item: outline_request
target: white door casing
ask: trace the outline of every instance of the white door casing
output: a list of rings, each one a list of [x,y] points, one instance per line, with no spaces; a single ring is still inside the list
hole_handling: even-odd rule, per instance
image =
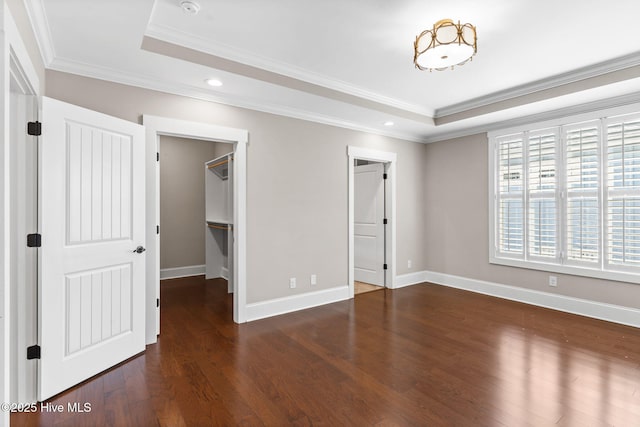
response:
[[[234,277],[233,313],[235,323],[246,323],[247,255],[246,244],[247,204],[246,200],[247,186],[247,159],[248,131],[239,129],[177,119],[148,115],[144,114],[142,119],[146,129],[147,189],[146,195],[147,217],[147,231],[156,237],[147,240],[150,255],[147,264],[147,345],[156,342],[160,329],[160,311],[155,299],[160,297],[159,270],[159,236],[155,235],[156,226],[159,222],[159,170],[156,156],[160,136],[165,135],[209,141],[232,143],[234,147],[233,176],[233,205],[233,253],[232,258]]]
[[[40,362],[38,399],[42,401],[144,350],[145,342],[145,254],[133,252],[136,247],[145,245],[145,199],[144,126],[48,98],[42,98],[42,128],[40,190],[42,248],[40,260],[39,301],[39,338],[42,354]]]
[[[27,122],[37,120],[37,97],[30,92],[25,79],[12,66],[11,79],[10,109],[11,123],[11,220],[11,277],[10,288],[12,315],[10,350],[11,358],[11,403],[25,403],[36,401],[36,370],[37,360],[27,360],[27,348],[37,343],[37,259],[38,249],[25,246],[25,236],[37,232],[38,223],[37,216],[37,137],[28,135],[25,130]]]
[[[24,94],[38,96],[41,90],[38,75],[6,1],[0,4],[0,44],[2,52],[0,56],[0,78],[2,86],[0,93],[0,132],[3,136],[0,140],[0,402],[8,403],[17,396],[10,396],[11,380],[11,373],[19,369],[15,360],[10,360],[16,344],[11,342],[10,331],[22,326],[18,324],[21,313],[21,308],[16,307],[10,288],[12,271],[18,267],[11,260],[10,239],[11,230],[15,228],[17,218],[11,215],[16,199],[11,196],[12,176],[24,172],[11,161],[11,152],[20,142],[11,137],[11,132],[14,127],[25,128],[11,114],[10,107],[11,77],[19,74],[22,78]],[[0,426],[9,426],[9,411],[0,411]],[[22,202],[21,194],[17,193],[17,200]],[[21,383],[21,387],[25,385],[26,381]]]
[[[384,286],[384,226],[383,222],[384,216],[384,185],[383,181],[384,167],[383,163],[374,163],[356,167],[354,171],[354,280],[381,286]]]
[[[349,297],[353,299],[354,293],[354,186],[355,159],[365,160],[384,163],[387,175],[386,190],[386,214],[388,222],[386,230],[386,259],[388,267],[385,274],[385,286],[392,289],[396,287],[396,184],[397,154],[363,147],[347,146],[348,182],[348,283]]]

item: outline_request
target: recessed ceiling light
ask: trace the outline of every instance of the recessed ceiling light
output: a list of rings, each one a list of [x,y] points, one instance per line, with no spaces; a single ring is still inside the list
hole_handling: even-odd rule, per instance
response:
[[[216,87],[222,86],[223,84],[220,80],[213,78],[206,80],[206,83],[211,86]]]
[[[389,126],[387,127],[394,126],[394,122],[392,121],[386,121],[385,123],[384,121],[384,126]]]
[[[200,9],[200,5],[197,3],[193,1],[188,0],[184,0],[180,2],[180,5],[183,10],[186,14],[194,15],[198,13]]]

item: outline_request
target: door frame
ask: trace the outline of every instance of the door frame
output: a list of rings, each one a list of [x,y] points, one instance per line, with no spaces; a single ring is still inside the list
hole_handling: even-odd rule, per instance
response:
[[[160,262],[159,237],[156,226],[160,224],[159,185],[159,167],[157,159],[160,136],[170,136],[208,141],[230,143],[234,144],[234,216],[233,220],[235,244],[234,249],[234,268],[236,291],[233,296],[233,320],[237,323],[246,323],[246,187],[246,152],[248,141],[248,131],[246,130],[143,114],[143,124],[146,129],[146,196],[147,272],[147,344],[155,343],[160,332],[160,310],[156,302],[160,295]]]
[[[10,161],[12,140],[10,136],[11,126],[15,126],[10,117],[10,88],[11,74],[19,75],[25,86],[36,97],[41,95],[41,83],[28,51],[21,37],[18,29],[6,3],[0,0],[0,42],[2,47],[0,54],[0,77],[2,86],[0,90],[0,131],[2,135],[0,142],[0,207],[0,255],[0,315],[4,314],[4,318],[0,321],[0,402],[10,402],[11,379],[10,372],[17,367],[12,362],[10,356],[14,343],[10,341],[12,327],[24,328],[16,315],[18,308],[11,304],[10,280],[11,270],[18,267],[11,264],[10,249],[10,230],[16,225],[15,218],[11,218],[10,214],[13,204],[24,201],[11,200],[11,176],[16,173],[16,165],[12,165]],[[0,426],[9,425],[9,411],[0,411]],[[28,387],[24,378],[17,377],[22,386]],[[36,390],[31,390],[34,397]],[[34,111],[35,116],[40,112]],[[18,198],[25,197],[19,194]]]
[[[12,158],[10,191],[15,192],[11,199],[11,214],[16,216],[11,218],[11,229],[15,233],[12,242],[10,258],[12,279],[9,286],[11,313],[10,364],[12,378],[8,381],[11,385],[10,398],[11,402],[28,403],[36,401],[37,360],[27,360],[27,347],[38,343],[38,329],[37,320],[38,300],[39,248],[26,248],[23,236],[38,232],[40,220],[37,216],[39,211],[40,195],[36,193],[39,185],[37,158],[39,149],[38,136],[28,136],[24,127],[28,121],[37,120],[39,104],[34,89],[15,55],[11,51],[10,80],[16,82],[17,92],[11,91],[9,95],[11,116],[15,100],[18,104],[17,115],[11,118],[10,129],[11,136],[10,149]]]
[[[386,209],[388,216],[388,226],[386,230],[387,243],[385,251],[388,267],[385,273],[385,286],[393,290],[396,286],[396,185],[397,153],[388,152],[353,146],[349,146],[347,151],[348,157],[348,278],[349,298],[354,298],[354,188],[355,168],[354,163],[356,159],[384,163],[386,172],[388,176],[386,186]]]

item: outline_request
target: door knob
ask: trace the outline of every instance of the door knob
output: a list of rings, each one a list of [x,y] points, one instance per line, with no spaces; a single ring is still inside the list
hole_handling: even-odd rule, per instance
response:
[[[133,249],[133,253],[138,253],[138,254],[142,253],[147,250],[142,246],[138,246],[134,251]]]

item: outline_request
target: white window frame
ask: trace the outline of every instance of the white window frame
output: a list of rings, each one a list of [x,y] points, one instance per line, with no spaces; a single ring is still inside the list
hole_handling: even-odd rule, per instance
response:
[[[640,116],[640,103],[637,103],[583,114],[559,118],[531,124],[494,131],[488,133],[489,217],[489,263],[494,264],[558,273],[640,284],[640,267],[621,266],[613,265],[608,262],[607,221],[607,209],[608,191],[606,187],[607,167],[606,139],[608,124],[618,122],[621,116]],[[600,219],[599,240],[599,261],[593,265],[576,261],[568,262],[566,258],[567,250],[567,225],[566,214],[567,186],[565,168],[566,147],[564,137],[567,129],[595,120],[600,120],[599,133],[599,179],[598,198]],[[535,133],[555,127],[557,134],[556,149],[556,227],[558,231],[556,238],[556,258],[530,256],[528,244],[529,234],[528,213],[529,204],[528,177],[528,144],[529,132]],[[499,230],[497,225],[499,210],[498,150],[500,139],[515,134],[524,134],[524,155],[526,168],[523,167],[523,256],[500,253],[498,246]]]

